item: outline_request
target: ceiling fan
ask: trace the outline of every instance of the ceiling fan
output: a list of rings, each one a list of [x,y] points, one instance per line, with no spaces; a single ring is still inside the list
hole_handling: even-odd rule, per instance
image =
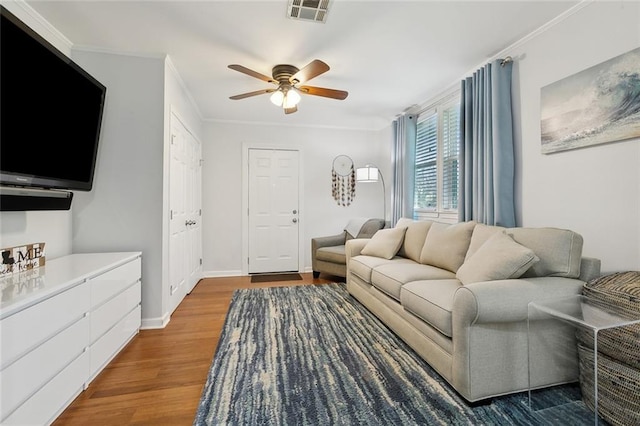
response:
[[[263,94],[272,93],[270,99],[272,103],[283,108],[285,114],[290,114],[297,111],[297,105],[301,98],[299,93],[330,98],[334,99],[343,100],[348,96],[348,92],[339,90],[310,86],[300,85],[324,73],[330,69],[328,65],[322,61],[316,59],[301,69],[299,69],[293,65],[281,64],[274,66],[272,70],[272,78],[237,64],[228,65],[228,68],[232,69],[275,85],[276,87],[241,94],[229,97],[233,100],[237,100]]]

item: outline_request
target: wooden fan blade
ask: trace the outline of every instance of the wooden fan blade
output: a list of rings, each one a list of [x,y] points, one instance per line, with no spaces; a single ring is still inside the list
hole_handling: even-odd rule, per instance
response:
[[[267,76],[247,68],[241,65],[235,64],[231,64],[233,65],[228,65],[228,68],[245,74],[259,79],[267,82],[277,84],[277,81],[273,80],[273,78]]]
[[[295,113],[297,110],[297,106],[294,106],[290,108],[284,108],[284,113],[287,114]]]
[[[330,68],[327,64],[321,61],[316,59],[301,69],[290,77],[289,81],[293,84],[298,84],[303,83],[328,71]]]
[[[229,97],[231,98],[229,99],[236,100],[242,99],[258,95],[274,92],[276,89],[274,88],[272,89],[264,89],[256,91],[246,93],[233,96]]]
[[[312,95],[326,97],[335,99],[344,100],[348,96],[348,92],[340,90],[331,89],[311,86],[301,86],[296,88],[302,93]]]

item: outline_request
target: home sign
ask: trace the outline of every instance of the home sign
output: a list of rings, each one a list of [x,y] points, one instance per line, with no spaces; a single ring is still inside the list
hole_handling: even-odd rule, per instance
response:
[[[34,243],[32,244],[1,249],[2,261],[0,268],[0,277],[31,270],[45,265],[45,243]]]

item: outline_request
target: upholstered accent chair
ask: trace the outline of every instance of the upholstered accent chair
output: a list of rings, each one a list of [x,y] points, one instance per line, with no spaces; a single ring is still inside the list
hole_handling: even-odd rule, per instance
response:
[[[351,220],[340,234],[329,236],[312,238],[311,243],[312,266],[314,278],[318,278],[321,273],[342,277],[346,277],[346,264],[345,245],[346,241],[356,238],[370,238],[379,230],[385,228],[385,222],[383,219],[367,218],[356,218]]]

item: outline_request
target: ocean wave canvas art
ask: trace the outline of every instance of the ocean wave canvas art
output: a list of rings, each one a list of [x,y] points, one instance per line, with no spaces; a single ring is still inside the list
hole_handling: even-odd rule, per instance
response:
[[[640,138],[640,47],[631,51],[594,66],[544,87],[541,90],[541,141],[542,153],[550,153],[617,141]]]

